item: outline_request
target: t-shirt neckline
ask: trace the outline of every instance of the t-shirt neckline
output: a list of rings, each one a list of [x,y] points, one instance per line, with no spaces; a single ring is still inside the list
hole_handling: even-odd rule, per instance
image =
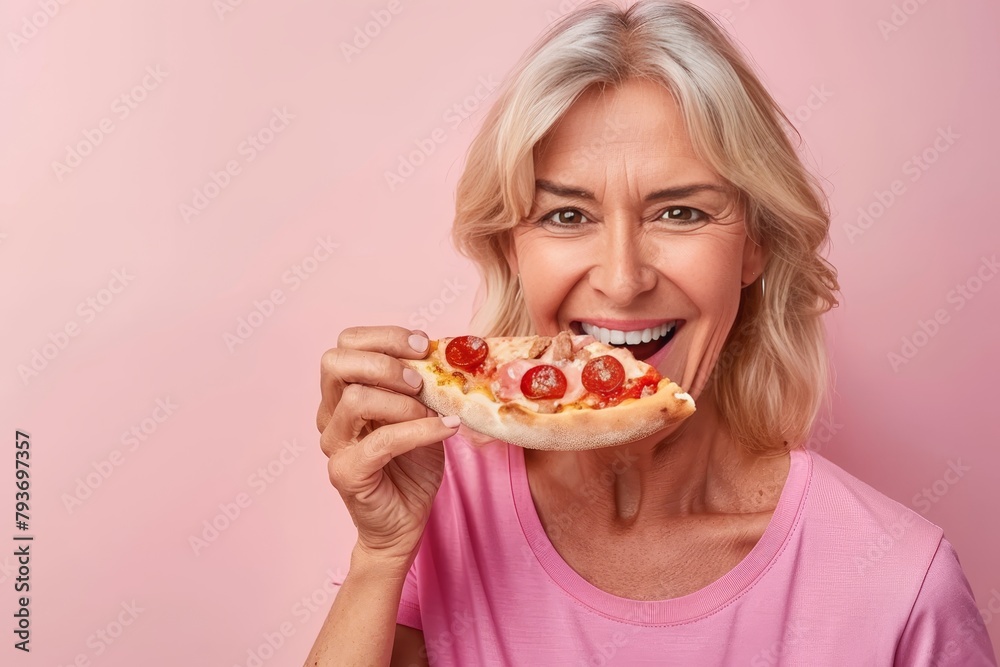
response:
[[[812,460],[808,451],[800,447],[791,450],[788,475],[773,514],[761,538],[747,556],[730,571],[704,588],[684,596],[666,600],[642,601],[615,596],[591,584],[567,564],[557,552],[545,532],[532,500],[526,472],[523,448],[508,444],[508,468],[513,502],[523,534],[530,549],[550,578],[575,600],[596,612],[612,619],[640,625],[676,624],[694,620],[711,614],[730,604],[750,589],[759,578],[764,575],[783,550],[800,516],[812,470]]]

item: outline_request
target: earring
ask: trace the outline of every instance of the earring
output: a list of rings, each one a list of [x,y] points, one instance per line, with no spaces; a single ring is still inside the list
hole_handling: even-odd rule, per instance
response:
[[[761,298],[763,299],[766,295],[766,287],[764,274],[762,273],[759,280],[761,287]],[[752,281],[749,283],[741,285],[741,288],[746,288],[754,282]]]
[[[515,298],[518,299],[523,299],[523,293],[521,280],[519,272],[517,275],[518,289]]]

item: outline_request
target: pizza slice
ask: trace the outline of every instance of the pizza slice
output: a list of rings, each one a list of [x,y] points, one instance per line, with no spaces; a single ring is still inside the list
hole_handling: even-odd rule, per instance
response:
[[[580,450],[624,444],[643,438],[691,415],[695,409],[694,401],[679,385],[661,376],[655,367],[634,358],[628,350],[601,343],[591,336],[564,331],[554,336],[536,336],[483,338],[468,335],[431,341],[428,356],[419,360],[400,360],[418,372],[424,380],[418,399],[428,407],[443,415],[459,415],[465,427],[499,440],[532,449],[557,450]]]

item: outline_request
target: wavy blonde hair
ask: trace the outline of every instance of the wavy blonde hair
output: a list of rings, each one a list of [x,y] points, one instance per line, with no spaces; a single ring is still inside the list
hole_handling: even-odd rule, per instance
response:
[[[736,318],[705,391],[713,391],[724,423],[748,451],[765,455],[781,453],[804,442],[828,395],[829,367],[821,315],[838,304],[836,270],[819,254],[829,241],[829,213],[826,198],[816,179],[803,166],[789,138],[789,130],[797,132],[730,39],[710,15],[686,2],[640,0],[626,9],[602,2],[585,5],[556,22],[527,53],[507,77],[468,152],[465,168],[457,186],[453,241],[460,252],[475,262],[483,278],[484,298],[473,318],[472,330],[482,336],[520,336],[534,333],[504,252],[511,242],[511,229],[529,213],[535,195],[534,148],[580,96],[593,86],[619,85],[632,78],[653,80],[665,86],[677,101],[697,155],[736,190],[744,210],[748,236],[767,251],[766,290],[744,288]]]

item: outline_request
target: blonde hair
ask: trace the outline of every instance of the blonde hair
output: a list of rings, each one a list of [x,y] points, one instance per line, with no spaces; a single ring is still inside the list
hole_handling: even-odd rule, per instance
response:
[[[764,455],[781,453],[804,442],[828,393],[829,367],[821,315],[836,305],[837,272],[820,254],[829,239],[829,213],[822,189],[800,160],[786,132],[794,127],[754,74],[742,55],[711,16],[687,2],[640,0],[626,10],[601,1],[578,8],[552,26],[505,79],[499,95],[472,144],[457,189],[453,239],[458,250],[477,264],[483,279],[484,299],[473,318],[472,329],[481,336],[529,336],[533,329],[505,255],[512,228],[529,213],[535,195],[533,149],[577,99],[592,86],[620,85],[631,78],[653,80],[665,86],[677,101],[696,153],[735,189],[744,208],[747,235],[767,250],[766,291],[744,288],[736,319],[705,391],[713,391],[724,424],[747,450]]]

